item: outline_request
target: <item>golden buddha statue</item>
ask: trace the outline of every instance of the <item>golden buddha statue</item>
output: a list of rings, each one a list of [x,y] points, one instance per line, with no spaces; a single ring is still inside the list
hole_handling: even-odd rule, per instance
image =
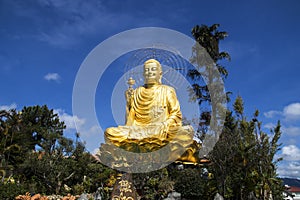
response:
[[[176,161],[177,160],[185,162],[198,163],[196,152],[199,148],[198,144],[193,140],[194,132],[192,126],[182,126],[182,115],[179,102],[177,98],[175,90],[171,87],[161,83],[162,75],[162,68],[160,63],[154,59],[149,59],[144,64],[144,72],[145,84],[142,86],[134,90],[131,86],[135,83],[131,78],[128,82],[130,86],[126,93],[126,122],[124,126],[112,127],[106,129],[105,134],[105,139],[107,144],[112,144],[128,151],[149,152],[157,150],[172,142],[172,149],[176,150],[177,146],[186,148],[186,152],[182,155],[177,155]]]

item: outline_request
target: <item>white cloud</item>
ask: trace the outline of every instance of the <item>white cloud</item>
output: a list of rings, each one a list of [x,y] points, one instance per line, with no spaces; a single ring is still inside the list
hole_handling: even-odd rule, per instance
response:
[[[103,132],[99,126],[98,125],[94,125],[89,128],[82,129],[80,132],[80,135],[81,139],[85,142],[85,146],[88,151],[92,153],[94,153],[98,150],[101,143],[104,143]]]
[[[272,110],[263,114],[267,118],[274,118],[278,117],[281,118],[282,124],[281,128],[282,134],[282,140],[286,146],[283,146],[280,153],[276,154],[276,158],[282,157],[283,161],[279,163],[277,171],[278,175],[282,177],[300,178],[300,148],[298,147],[299,143],[300,129],[298,122],[300,118],[300,103],[292,103],[286,106],[281,110]],[[269,129],[275,127],[275,124],[271,123],[267,123],[264,127]]]
[[[273,123],[268,123],[264,125],[264,128],[271,129],[272,129],[277,126]]]
[[[282,132],[285,134],[289,135],[290,136],[300,136],[300,127],[294,126],[287,127],[283,126],[282,128]]]
[[[283,126],[282,124],[281,129],[281,130],[284,135],[293,136],[300,136],[300,127],[296,126]],[[268,129],[272,129],[276,127],[277,125],[273,123],[268,123],[264,125],[264,128]]]
[[[281,154],[274,156],[277,158],[281,157],[284,159],[278,165],[277,172],[281,178],[282,177],[299,178],[300,176],[300,149],[295,145],[287,145],[282,148],[282,150]]]
[[[289,146],[284,146],[282,149],[282,154],[279,156],[282,156],[284,160],[289,161],[300,161],[300,149],[295,145],[287,145]]]
[[[290,104],[288,106],[284,107],[283,112],[284,115],[287,120],[293,120],[300,119],[300,103],[294,103]]]
[[[264,112],[264,116],[267,118],[273,118],[277,116],[282,117],[284,117],[285,120],[296,120],[300,119],[300,103],[296,102],[288,105],[284,107],[282,111],[275,110],[267,111],[269,112]]]
[[[74,116],[67,113],[64,110],[60,109],[54,109],[54,113],[57,113],[61,121],[64,121],[67,129],[68,130],[66,131],[71,130],[78,128],[75,126],[79,126],[80,127],[84,125],[85,123],[85,119],[78,118],[77,116]]]
[[[16,103],[12,103],[11,105],[2,105],[0,106],[0,110],[4,110],[8,111],[12,109],[16,109],[17,105]]]
[[[49,73],[45,75],[44,78],[45,80],[50,81],[54,81],[58,82],[60,79],[61,78],[59,74],[57,73]]]
[[[278,173],[280,177],[299,178],[300,176],[300,163],[298,162],[287,162],[289,163],[279,165],[277,170],[277,174]]]
[[[276,116],[282,115],[282,112],[274,110],[270,110],[272,111],[265,112],[263,113],[266,118],[274,118]]]
[[[67,113],[62,109],[54,109],[54,113],[58,114],[60,120],[65,122],[66,128],[66,133],[74,133],[74,131],[78,132],[80,135],[81,140],[84,142],[86,148],[89,152],[93,152],[97,149],[99,148],[100,144],[104,142],[103,133],[100,127],[96,125],[90,126],[92,125],[88,125],[88,122],[84,119]]]

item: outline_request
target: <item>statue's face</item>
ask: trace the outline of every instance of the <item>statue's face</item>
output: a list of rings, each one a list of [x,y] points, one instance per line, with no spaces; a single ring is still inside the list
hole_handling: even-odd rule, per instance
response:
[[[154,63],[147,63],[144,67],[144,72],[145,84],[152,84],[159,83],[161,78],[161,73],[162,73],[160,69],[157,65],[157,64],[153,62]]]

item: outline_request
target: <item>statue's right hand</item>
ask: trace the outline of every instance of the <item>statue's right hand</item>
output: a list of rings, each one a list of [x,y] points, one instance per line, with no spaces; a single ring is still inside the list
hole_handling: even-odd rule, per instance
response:
[[[163,138],[167,138],[167,136],[169,129],[169,124],[166,120],[165,122],[162,122],[162,130],[161,128],[162,132],[162,136]]]

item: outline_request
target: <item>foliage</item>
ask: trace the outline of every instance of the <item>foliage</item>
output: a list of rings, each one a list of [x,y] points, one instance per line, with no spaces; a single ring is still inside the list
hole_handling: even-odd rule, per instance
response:
[[[224,59],[230,60],[230,55],[226,52],[219,52],[219,42],[227,37],[228,33],[218,30],[220,24],[213,24],[212,26],[200,25],[202,26],[196,25],[192,30],[192,34],[196,41],[196,43],[193,47],[190,62],[197,68],[188,70],[187,76],[192,84],[192,88],[189,88],[190,96],[190,100],[198,103],[200,107],[200,116],[197,133],[196,137],[202,141],[203,141],[210,129],[217,133],[217,130],[213,130],[224,117],[225,110],[223,106],[229,98],[230,92],[224,93],[223,82],[228,75],[228,70],[220,63]]]
[[[213,75],[214,73],[213,68],[215,64],[222,78],[224,79],[228,76],[228,72],[224,66],[219,63],[222,59],[226,59],[230,60],[230,55],[226,52],[219,52],[219,42],[227,37],[227,33],[222,31],[218,31],[219,24],[215,24],[209,27],[205,25],[196,25],[192,30],[192,34],[195,39],[197,43],[193,48],[193,54],[189,61],[198,68],[189,70],[187,75],[194,81],[193,88],[194,93],[191,95],[191,99],[198,101],[200,105],[204,102],[211,102],[212,98],[210,93],[208,85],[212,84],[215,80]]]
[[[280,148],[278,141],[280,137],[280,123],[272,130],[270,135],[262,131],[261,124],[258,120],[258,111],[255,112],[253,119],[248,121],[244,115],[244,107],[242,98],[238,97],[233,106],[235,112],[227,111],[221,114],[218,103],[224,103],[220,84],[228,75],[226,68],[220,64],[223,59],[230,60],[230,55],[226,52],[219,52],[219,42],[227,37],[227,33],[218,30],[219,26],[217,23],[211,26],[202,25],[193,27],[192,34],[197,42],[193,49],[193,54],[190,60],[198,69],[189,70],[188,77],[194,82],[190,91],[190,99],[199,103],[201,113],[197,132],[197,136],[202,142],[207,137],[207,133],[214,133],[219,122],[224,123],[224,126],[218,142],[209,156],[213,164],[209,169],[214,175],[214,180],[206,182],[206,188],[215,189],[226,199],[248,199],[252,196],[264,199],[272,194],[274,199],[281,199],[282,186],[276,174],[276,165],[281,159],[275,159],[274,155]],[[222,114],[227,114],[224,122],[218,120]],[[215,76],[214,67],[217,68],[221,78]],[[225,100],[229,101],[229,96],[230,92],[227,92]],[[182,190],[184,192],[195,185],[192,185]]]
[[[200,169],[196,169],[188,168],[180,171],[175,171],[174,170],[173,175],[175,179],[175,191],[176,191],[182,194],[185,198],[190,199],[199,199],[204,198],[205,188],[205,180],[202,178]]]
[[[47,108],[47,106],[34,106],[30,107],[24,107],[19,113],[15,110],[5,111],[0,111],[0,133],[1,137],[0,144],[0,150],[1,188],[17,188],[21,190],[14,190],[20,194],[28,191],[32,194],[36,193],[53,194],[66,194],[68,193],[81,194],[80,192],[95,192],[98,187],[106,187],[106,183],[109,177],[116,172],[108,168],[97,162],[91,154],[85,151],[85,147],[79,140],[79,133],[76,134],[76,144],[73,140],[63,136],[63,131],[65,128],[64,122],[60,121],[58,115],[54,111]],[[8,176],[15,180],[15,183],[6,185]],[[6,190],[1,190],[0,195],[7,196]]]
[[[5,200],[9,200],[13,199],[20,194],[24,194],[27,190],[25,189],[23,185],[18,184],[14,183],[8,183],[1,185],[0,190],[0,199]]]
[[[161,199],[164,197],[166,197],[169,192],[173,191],[174,185],[174,181],[169,177],[169,173],[167,168],[163,168],[163,169],[147,173],[135,174],[133,174],[133,179],[135,188],[136,188],[139,195],[140,195],[142,199],[147,200],[154,200]]]
[[[1,167],[7,168],[16,167],[24,162],[27,157],[30,154],[38,148],[46,153],[50,153],[56,148],[57,142],[63,142],[59,140],[65,140],[62,136],[63,130],[65,127],[64,123],[59,121],[58,115],[53,113],[53,110],[49,110],[46,106],[33,106],[31,107],[24,107],[19,113],[15,110],[5,111],[1,111],[0,116],[0,127],[1,142],[0,146],[1,162]]]
[[[244,116],[244,105],[242,97],[238,97],[233,104],[234,111],[227,111],[224,127],[221,135],[213,150],[208,156],[212,164],[203,168],[188,168],[180,170],[168,168],[171,180],[175,182],[174,187],[175,191],[180,192],[185,199],[213,199],[217,193],[221,194],[225,199],[249,199],[253,198],[262,199],[268,199],[272,196],[273,199],[282,199],[283,186],[281,181],[276,174],[276,167],[281,158],[276,158],[275,155],[280,149],[279,139],[281,135],[279,121],[275,128],[268,134],[262,130],[262,123],[258,120],[259,112],[255,112],[253,118],[249,120]],[[214,175],[210,178],[204,174],[202,170],[206,169]]]
[[[63,131],[66,127],[64,123],[59,120],[58,114],[54,113],[53,109],[49,109],[45,104],[44,106],[40,106],[24,107],[20,113],[20,118],[24,134],[28,135],[29,139],[33,142],[30,145],[33,150],[37,148],[41,148],[45,153],[51,154],[56,148],[57,142],[62,139]]]
[[[280,199],[283,191],[281,180],[277,177],[276,170],[276,165],[282,158],[277,159],[274,157],[280,146],[281,145],[277,143],[281,135],[279,121],[276,127],[272,130],[270,135],[262,131],[261,126],[261,122],[258,121],[258,111],[256,111],[253,118],[248,121],[244,115],[243,110],[243,102],[241,97],[238,97],[233,105],[235,113],[228,111],[223,131],[219,140],[214,149],[209,156],[211,160],[214,164],[212,169],[218,188],[219,193],[226,199],[247,199],[251,196],[261,199],[268,199],[270,195],[275,199]]]

